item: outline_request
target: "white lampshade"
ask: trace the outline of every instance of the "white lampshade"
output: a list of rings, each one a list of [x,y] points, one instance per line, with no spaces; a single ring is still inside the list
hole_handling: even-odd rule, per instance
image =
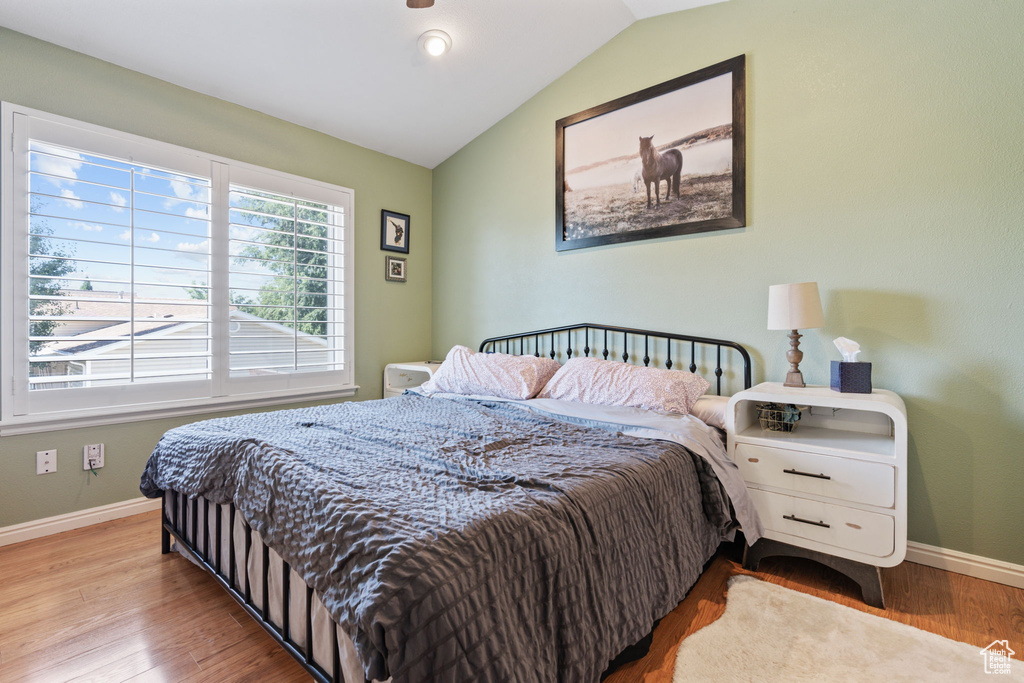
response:
[[[773,285],[769,287],[768,321],[767,330],[793,330],[818,328],[825,325],[817,282]]]

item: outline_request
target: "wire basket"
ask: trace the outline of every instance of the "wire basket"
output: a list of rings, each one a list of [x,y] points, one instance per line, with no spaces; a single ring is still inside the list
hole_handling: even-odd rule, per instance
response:
[[[761,403],[755,405],[760,425],[763,430],[782,432],[791,432],[795,430],[797,423],[800,419],[802,411],[807,409],[807,406],[797,406],[793,404]]]

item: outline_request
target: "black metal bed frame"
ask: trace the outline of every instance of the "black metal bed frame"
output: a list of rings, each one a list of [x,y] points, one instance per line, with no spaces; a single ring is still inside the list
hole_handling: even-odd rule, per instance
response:
[[[344,683],[336,625],[332,618],[333,670],[330,674],[314,660],[312,619],[313,589],[306,584],[305,630],[306,643],[292,641],[290,623],[290,564],[282,558],[282,623],[279,628],[270,619],[269,571],[269,546],[263,541],[260,578],[264,603],[258,607],[253,598],[248,566],[252,545],[252,529],[244,518],[245,538],[242,577],[236,577],[237,561],[234,534],[236,509],[233,503],[227,504],[229,535],[227,571],[223,565],[223,506],[197,497],[189,498],[180,492],[165,490],[163,494],[161,521],[161,541],[163,554],[171,553],[171,538],[190,552],[197,561],[258,624],[319,683]],[[673,368],[672,352],[673,342],[690,345],[689,372],[697,372],[697,345],[715,347],[716,393],[722,394],[722,347],[734,349],[743,359],[743,388],[751,387],[751,361],[748,351],[737,342],[633,328],[592,324],[579,324],[489,338],[480,343],[480,351],[496,351],[503,341],[505,353],[515,352],[515,341],[519,347],[519,355],[525,355],[528,349],[527,341],[533,338],[533,355],[540,357],[543,347],[551,359],[562,355],[556,344],[563,334],[565,339],[564,357],[579,356],[579,349],[572,346],[582,332],[584,344],[583,355],[589,358],[591,351],[590,332],[603,334],[602,357],[607,360],[615,343],[609,345],[609,333],[622,335],[621,359],[628,363],[631,335],[636,343],[642,335],[644,346],[643,364],[650,366],[651,340],[665,342],[666,359],[664,364],[667,369]],[[211,508],[216,516],[212,535],[210,529]],[[203,531],[201,544],[199,533],[201,527]],[[542,347],[542,339],[549,343]]]
[[[672,351],[673,342],[689,343],[690,356],[689,371],[695,374],[698,368],[696,350],[698,345],[716,348],[714,375],[716,379],[716,393],[722,395],[722,347],[734,349],[743,359],[743,389],[752,387],[750,355],[743,346],[732,341],[624,327],[583,323],[574,325],[551,328],[485,339],[478,348],[482,352],[501,352],[501,342],[505,342],[503,352],[526,356],[529,349],[528,339],[533,339],[533,355],[539,357],[543,346],[547,351],[546,355],[553,359],[562,354],[557,347],[559,336],[564,334],[566,346],[563,353],[567,359],[580,355],[579,338],[581,331],[583,338],[583,357],[589,357],[592,350],[597,355],[597,349],[590,346],[590,332],[603,333],[602,357],[607,360],[610,354],[609,345],[609,333],[622,335],[621,358],[625,362],[629,361],[630,337],[636,341],[643,336],[644,350],[643,362],[646,367],[650,365],[651,339],[665,341],[666,359],[664,363],[667,370],[673,368]],[[515,347],[517,341],[519,348],[517,354]],[[572,348],[574,340],[578,347]]]
[[[182,493],[164,490],[162,504],[162,554],[171,553],[171,538],[188,550],[206,571],[211,574],[227,593],[319,683],[343,683],[336,626],[332,618],[333,670],[331,675],[314,661],[312,617],[313,589],[306,584],[305,628],[307,641],[302,644],[292,642],[290,624],[290,564],[282,559],[282,627],[277,627],[270,621],[269,568],[269,546],[262,542],[261,576],[263,603],[262,607],[257,606],[253,599],[248,568],[248,562],[252,545],[252,529],[243,518],[245,530],[245,555],[242,559],[242,589],[236,588],[236,553],[233,532],[235,525],[236,510],[233,503],[228,504],[230,542],[228,552],[227,572],[224,571],[222,545],[223,506],[203,499],[202,527],[200,527],[200,498],[188,498]],[[211,508],[215,509],[215,532],[210,534]],[[199,528],[203,529],[203,543],[199,542]],[[186,537],[190,525],[192,542]],[[211,541],[215,544],[211,553]]]

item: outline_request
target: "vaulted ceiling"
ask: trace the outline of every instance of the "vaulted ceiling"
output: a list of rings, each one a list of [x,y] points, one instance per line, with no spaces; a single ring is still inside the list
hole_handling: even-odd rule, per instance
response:
[[[191,89],[236,103],[432,169],[635,21],[723,0],[437,0],[430,9],[408,9],[401,0],[0,0],[0,25]],[[452,37],[452,51],[436,59],[418,50],[418,36],[430,29],[442,29]]]

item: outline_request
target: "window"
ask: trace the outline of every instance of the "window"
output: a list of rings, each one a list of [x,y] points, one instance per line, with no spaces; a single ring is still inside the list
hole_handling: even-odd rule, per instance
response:
[[[14,379],[1,404],[4,424],[57,416],[97,414],[115,406],[148,411],[187,405],[201,410],[210,405],[353,390],[350,280],[352,191],[346,189],[259,168],[5,104],[3,121],[11,127],[11,148],[4,153],[2,351],[4,375]]]
[[[210,178],[188,176],[28,139],[27,166],[28,207],[25,224],[28,235],[28,391],[44,393],[54,389],[106,387],[144,383],[210,380],[212,371],[209,293],[210,273]],[[72,383],[63,378],[74,374]]]

